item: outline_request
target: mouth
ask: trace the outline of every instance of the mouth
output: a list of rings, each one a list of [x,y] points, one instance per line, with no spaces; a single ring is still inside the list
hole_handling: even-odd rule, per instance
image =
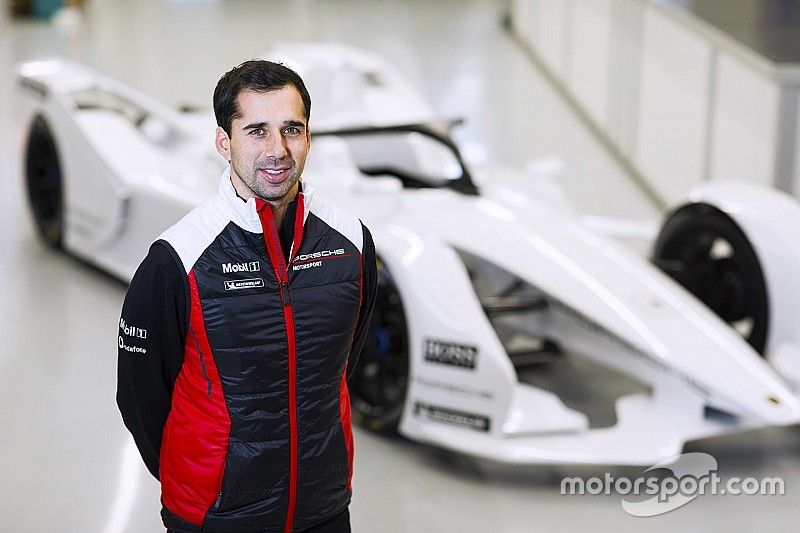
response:
[[[270,183],[277,184],[282,182],[286,180],[289,176],[291,172],[291,167],[286,167],[282,168],[259,168],[258,173]]]

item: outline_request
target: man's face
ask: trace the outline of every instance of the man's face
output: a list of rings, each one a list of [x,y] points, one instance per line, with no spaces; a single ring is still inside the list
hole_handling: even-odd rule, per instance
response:
[[[305,109],[299,93],[292,85],[266,92],[243,91],[238,94],[236,101],[240,116],[232,121],[230,138],[222,128],[217,128],[217,151],[231,163],[231,176],[234,181],[239,180],[256,196],[268,201],[276,201],[293,198],[296,191],[296,185],[303,171],[310,144],[310,135],[305,117]]]

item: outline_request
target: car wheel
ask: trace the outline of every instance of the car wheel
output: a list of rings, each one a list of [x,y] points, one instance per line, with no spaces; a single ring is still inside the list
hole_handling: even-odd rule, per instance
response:
[[[762,269],[756,253],[743,231],[727,214],[708,204],[693,204],[679,209],[670,215],[661,230],[653,250],[653,260],[655,264],[702,301],[731,326],[757,351],[763,355],[766,344],[769,322],[768,299],[766,284]]]
[[[409,364],[409,347],[406,317],[398,290],[390,272],[384,263],[378,258],[378,283],[376,300],[365,343],[355,369],[349,383],[354,420],[362,426],[379,432],[390,433],[396,432],[402,413],[408,382]]]
[[[48,124],[42,116],[37,116],[32,123],[27,142],[25,171],[28,199],[36,227],[41,238],[47,245],[54,247],[61,247],[63,236],[63,196],[62,173],[55,142]]]

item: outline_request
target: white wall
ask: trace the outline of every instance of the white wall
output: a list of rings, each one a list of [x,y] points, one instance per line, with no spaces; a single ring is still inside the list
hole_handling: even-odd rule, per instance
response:
[[[779,87],[763,73],[755,71],[736,57],[726,52],[720,52],[717,64],[717,79],[713,114],[714,120],[712,133],[710,177],[714,179],[726,179],[749,180],[767,184],[771,183],[774,176],[778,126]]]
[[[794,166],[794,191],[800,191],[800,105],[798,105],[795,120],[795,132],[796,140],[794,153],[795,155]]]
[[[669,203],[679,201],[690,187],[703,178],[704,168],[706,123],[712,50],[710,44],[657,10],[647,9],[644,18],[637,145],[637,150],[632,159],[650,184]]]
[[[511,4],[513,25],[525,44],[535,52],[622,157],[626,160],[667,204],[679,201],[694,184],[705,179],[741,179],[793,188],[793,192],[800,195],[800,131],[793,153],[779,151],[781,131],[800,130],[800,117],[782,118],[780,104],[788,98],[797,99],[800,86],[800,70],[774,65],[684,11],[649,0],[514,0]],[[795,159],[794,176],[778,176],[780,171],[789,167],[787,160]]]
[[[565,77],[567,73],[567,68],[564,32],[571,0],[531,0],[533,20],[531,27],[531,42],[534,47],[555,74],[561,77]]]
[[[597,123],[608,126],[609,85],[609,66],[611,55],[612,0],[574,0],[572,7],[570,29],[567,35],[566,53],[568,54],[569,73],[567,85],[581,103],[585,106],[588,113]]]

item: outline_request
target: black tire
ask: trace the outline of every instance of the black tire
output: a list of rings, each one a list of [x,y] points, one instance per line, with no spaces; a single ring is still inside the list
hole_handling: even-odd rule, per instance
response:
[[[681,208],[671,214],[663,226],[653,249],[653,260],[655,264],[702,301],[725,321],[732,325],[754,349],[763,355],[767,341],[769,325],[769,311],[766,281],[757,254],[742,230],[727,214],[708,204],[693,204]]]
[[[25,174],[29,204],[38,233],[43,242],[51,247],[61,248],[63,238],[63,190],[62,173],[56,145],[49,126],[42,116],[36,116],[31,125],[27,142]]]
[[[376,301],[366,340],[354,372],[349,381],[353,419],[358,424],[371,430],[383,433],[396,433],[401,418],[408,385],[409,364],[409,339],[405,313],[397,287],[387,267],[378,258],[378,283]]]

